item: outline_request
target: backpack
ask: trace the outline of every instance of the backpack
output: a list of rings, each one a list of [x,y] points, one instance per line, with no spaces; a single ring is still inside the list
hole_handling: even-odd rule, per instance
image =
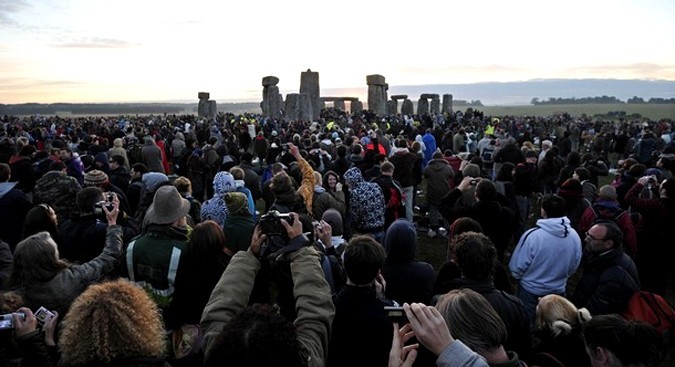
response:
[[[626,310],[620,315],[630,321],[641,321],[653,326],[666,338],[670,338],[670,334],[675,326],[675,311],[669,303],[660,295],[644,291],[636,291],[630,299]]]
[[[392,180],[392,184],[389,188],[390,192],[389,200],[386,204],[386,212],[393,214],[393,220],[403,217],[405,217],[405,204],[406,198],[404,193],[398,182]]]
[[[142,151],[142,145],[138,144],[132,144],[134,145],[130,145],[127,149],[127,155],[130,165],[132,165],[136,163],[144,163],[144,161]]]
[[[628,213],[627,211],[621,208],[611,209],[599,209],[595,206],[597,205],[593,205],[590,207],[593,213],[595,218],[592,224],[597,224],[598,222],[609,221],[613,222],[620,227],[620,219],[623,215],[627,215]]]

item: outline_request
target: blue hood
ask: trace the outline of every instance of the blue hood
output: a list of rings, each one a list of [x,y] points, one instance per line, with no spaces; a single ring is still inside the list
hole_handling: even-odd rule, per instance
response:
[[[17,182],[4,182],[0,183],[0,198],[4,197],[4,195],[5,195],[19,183]]]

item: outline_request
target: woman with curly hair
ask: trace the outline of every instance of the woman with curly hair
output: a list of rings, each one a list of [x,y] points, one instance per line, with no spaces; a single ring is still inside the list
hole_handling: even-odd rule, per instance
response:
[[[590,359],[586,352],[582,334],[583,327],[591,318],[590,313],[584,308],[578,309],[567,299],[558,295],[551,294],[541,298],[536,308],[536,329],[534,335],[536,339],[533,358],[527,364],[544,367],[549,366],[577,366],[582,367],[591,366]]]
[[[59,342],[61,354],[60,366],[168,366],[164,361],[166,344],[164,328],[156,305],[143,289],[126,280],[121,279],[91,286],[75,300],[63,321]]]

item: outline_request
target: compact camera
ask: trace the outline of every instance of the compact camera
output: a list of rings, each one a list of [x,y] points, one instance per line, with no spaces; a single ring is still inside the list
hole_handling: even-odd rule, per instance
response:
[[[285,228],[281,222],[281,220],[285,220],[289,225],[293,224],[294,219],[292,214],[283,214],[275,210],[272,210],[260,217],[259,224],[260,224],[261,232],[269,237],[272,236],[287,236],[287,232]]]
[[[386,316],[389,321],[393,323],[397,323],[401,326],[409,322],[408,321],[403,307],[397,306],[385,306],[384,309]]]
[[[114,208],[113,202],[116,194],[113,191],[104,193],[106,200],[97,202],[94,206],[94,213],[97,218],[106,218],[105,212],[103,209],[104,205],[108,211],[112,211]]]
[[[14,314],[2,314],[4,315],[0,315],[0,330],[11,329],[15,328],[14,327],[12,316]],[[25,313],[19,312],[21,313],[18,313],[19,317],[22,321],[24,321],[26,317]]]

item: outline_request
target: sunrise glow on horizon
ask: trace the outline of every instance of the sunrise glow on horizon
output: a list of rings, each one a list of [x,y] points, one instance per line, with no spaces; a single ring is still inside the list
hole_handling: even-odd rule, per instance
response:
[[[511,1],[481,0],[468,2],[432,1],[405,4],[348,0],[336,2],[250,0],[246,2],[130,1],[71,0],[67,1],[0,0],[0,103],[195,101],[198,91],[209,91],[213,100],[260,101],[262,92],[261,78],[268,75],[278,76],[281,93],[299,90],[300,73],[308,69],[320,72],[321,89],[349,88],[366,91],[366,74],[382,74],[391,85],[448,84],[562,78],[591,78],[675,80],[675,1]]]

